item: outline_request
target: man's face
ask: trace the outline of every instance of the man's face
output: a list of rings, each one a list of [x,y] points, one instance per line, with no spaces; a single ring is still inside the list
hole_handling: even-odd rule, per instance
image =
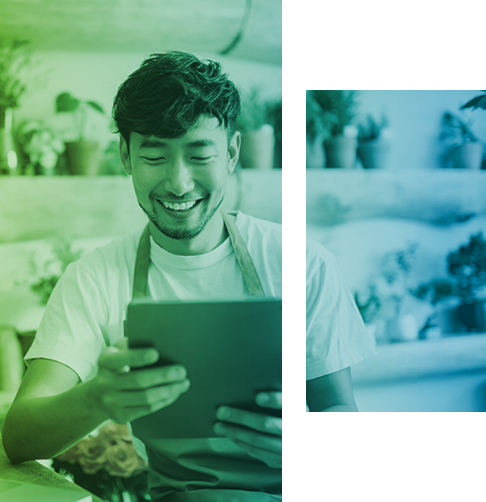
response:
[[[127,173],[132,175],[136,195],[140,205],[156,228],[166,236],[172,239],[184,240],[196,237],[203,231],[223,200],[228,175],[232,173],[238,159],[240,136],[237,132],[228,144],[227,132],[214,117],[202,116],[198,122],[181,137],[168,139],[131,133],[129,155],[125,143],[121,139],[120,152],[122,162]]]

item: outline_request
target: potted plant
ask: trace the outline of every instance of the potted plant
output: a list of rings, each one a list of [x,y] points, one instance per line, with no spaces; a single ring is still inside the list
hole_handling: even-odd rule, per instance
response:
[[[76,175],[85,174],[92,175],[97,174],[98,166],[98,153],[100,145],[98,141],[90,140],[86,139],[86,127],[89,110],[94,110],[99,113],[104,114],[103,108],[97,102],[77,99],[67,92],[63,92],[56,97],[56,111],[60,113],[71,113],[72,121],[76,137],[75,141],[65,141],[66,152],[69,174]]]
[[[39,296],[41,305],[46,305],[51,295],[54,288],[67,267],[71,263],[78,260],[81,256],[83,252],[82,250],[74,250],[70,241],[60,237],[52,242],[52,258],[46,261],[41,265],[36,261],[35,256],[31,257],[29,264],[31,272],[31,277],[35,280],[30,285],[31,291]]]
[[[456,280],[456,290],[461,302],[457,309],[457,313],[460,320],[469,332],[486,332],[486,242],[481,232],[477,234],[472,235],[468,244],[459,247],[457,251],[449,253],[447,257],[448,272]],[[477,298],[480,294],[481,298]]]
[[[413,292],[413,295],[420,300],[429,302],[433,308],[432,312],[428,317],[424,325],[420,331],[419,337],[425,339],[434,338],[438,338],[443,335],[446,330],[441,328],[442,321],[440,312],[443,311],[444,305],[447,305],[454,295],[454,285],[451,280],[443,278],[435,278],[429,282],[420,284]]]
[[[13,135],[13,109],[17,107],[20,99],[26,88],[19,74],[30,62],[31,53],[27,41],[15,39],[14,40],[0,39],[0,174],[6,174],[15,173],[17,166],[17,157]]]
[[[368,332],[376,342],[376,325],[372,323],[379,311],[381,306],[381,301],[375,284],[370,284],[367,289],[366,293],[362,292],[363,293],[354,292],[354,299]]]
[[[331,137],[331,127],[337,121],[337,117],[334,113],[323,110],[311,94],[315,91],[307,91],[306,96],[306,164],[307,168],[322,168],[326,167],[326,160],[324,146],[324,141]]]
[[[238,129],[242,134],[240,154],[240,161],[243,168],[251,168],[268,170],[273,168],[275,141],[274,129],[269,120],[269,104],[262,99],[260,91],[258,87],[252,87],[249,93],[243,96],[241,113],[238,119]]]
[[[422,284],[417,291],[417,297],[428,298],[432,304],[439,307],[437,315],[443,335],[486,331],[486,241],[481,232],[471,236],[468,244],[460,246],[457,250],[449,253],[447,257],[447,270],[449,275],[449,279],[436,279],[426,284]]]
[[[334,115],[334,119],[329,126],[329,136],[324,143],[327,163],[325,167],[331,167],[354,168],[356,163],[357,143],[357,138],[358,132],[356,127],[351,124],[355,114],[356,105],[357,91],[349,90],[313,90],[312,96],[323,111],[323,112]]]
[[[383,258],[381,274],[376,281],[385,320],[385,327],[388,338],[392,341],[409,341],[416,340],[419,335],[419,330],[415,318],[412,314],[404,312],[403,306],[407,298],[413,296],[414,289],[410,282],[410,275],[416,256],[416,252],[418,245],[415,243],[411,243],[404,249],[399,251],[386,254]]]
[[[374,168],[383,168],[387,167],[390,148],[391,131],[389,127],[389,123],[387,118],[384,114],[381,118],[381,121],[376,121],[372,115],[368,115],[366,120],[358,125],[358,144],[357,155],[365,169]]]
[[[447,155],[452,161],[454,168],[476,169],[480,169],[482,163],[483,151],[483,143],[478,140],[466,122],[456,115],[446,111],[443,116],[442,125],[442,132],[440,138],[445,146]]]
[[[16,135],[17,141],[20,147],[19,151],[26,159],[25,163],[27,164],[23,170],[23,174],[48,175],[52,175],[57,164],[59,155],[64,152],[64,145],[61,140],[57,138],[53,130],[40,121],[25,121],[16,129]]]

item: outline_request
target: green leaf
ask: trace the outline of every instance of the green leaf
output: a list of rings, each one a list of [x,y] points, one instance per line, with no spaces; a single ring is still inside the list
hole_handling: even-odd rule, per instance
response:
[[[474,109],[479,108],[486,109],[486,94],[484,95],[478,96],[474,98],[461,107],[460,109],[470,108],[472,107],[474,111]]]
[[[88,106],[89,105],[96,110],[101,113],[104,114],[104,111],[102,107],[97,103],[93,101],[87,101]]]
[[[65,92],[58,95],[56,99],[56,112],[72,112],[76,110],[79,106],[80,102],[79,100],[73,97],[69,93]]]

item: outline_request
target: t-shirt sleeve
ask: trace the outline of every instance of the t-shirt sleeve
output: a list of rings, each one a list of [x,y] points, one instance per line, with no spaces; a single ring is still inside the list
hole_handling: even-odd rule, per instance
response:
[[[25,357],[26,363],[35,358],[44,358],[59,362],[69,367],[76,372],[82,381],[86,381],[96,374],[98,357],[107,345],[104,337],[107,307],[98,287],[88,271],[78,262],[69,265],[56,286],[50,298],[44,315],[32,345]]]
[[[306,379],[309,380],[335,372],[355,364],[376,354],[374,341],[368,333],[349,289],[345,283],[333,255],[322,246],[312,241],[308,241],[307,255],[306,314],[307,327],[306,346]]]

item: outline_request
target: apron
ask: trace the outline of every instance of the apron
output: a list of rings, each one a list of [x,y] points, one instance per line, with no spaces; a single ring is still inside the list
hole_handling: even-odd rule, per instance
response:
[[[175,502],[229,502],[233,501],[268,502],[281,500],[281,470],[268,468],[264,463],[254,459],[226,438],[192,438],[190,439],[160,439],[147,441],[145,445],[150,466],[149,482],[152,501]],[[264,297],[264,292],[259,277],[246,245],[235,223],[235,217],[220,211],[245,283],[250,295]],[[133,287],[133,298],[148,297],[148,276],[150,261],[150,230],[148,224],[142,233],[137,250]]]

